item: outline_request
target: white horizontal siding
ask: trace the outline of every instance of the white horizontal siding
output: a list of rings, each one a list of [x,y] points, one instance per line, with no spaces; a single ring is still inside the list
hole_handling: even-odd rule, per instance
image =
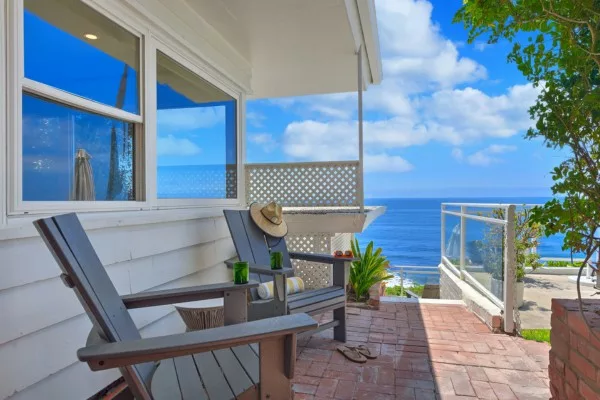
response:
[[[91,324],[71,289],[64,287],[59,277],[60,269],[38,237],[0,242],[1,270],[12,277],[12,286],[6,285],[0,291],[0,319],[3,323],[0,328],[0,398],[83,398],[88,397],[113,380],[118,374],[104,373],[97,376],[76,361],[76,350],[84,346]],[[164,289],[230,280],[230,274],[223,262],[236,254],[223,217],[197,220],[187,220],[142,226],[101,229],[89,232],[90,238],[119,293],[126,294],[151,289]],[[182,324],[172,305],[151,308],[132,310],[132,316],[144,336],[164,334],[182,330]],[[15,249],[28,250],[17,257]],[[39,397],[35,393],[45,393]]]
[[[198,219],[143,225],[92,230],[88,232],[91,241],[104,265],[109,265],[124,261],[147,257],[223,238],[230,237],[224,217],[197,220]],[[28,238],[0,241],[0,253],[3,257],[0,266],[0,290],[56,277],[60,275],[53,258],[38,235]]]

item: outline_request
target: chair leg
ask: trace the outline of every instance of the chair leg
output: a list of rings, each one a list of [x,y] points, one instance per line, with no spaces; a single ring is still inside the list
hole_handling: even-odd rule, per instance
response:
[[[333,320],[339,321],[339,325],[334,328],[334,340],[342,342],[346,342],[346,306],[333,310]]]
[[[291,353],[286,351],[289,347],[289,342],[286,346],[286,340],[284,336],[280,336],[260,342],[260,400],[290,399],[292,395],[291,388],[291,381],[286,375],[290,373],[294,369],[288,365],[296,360],[285,359],[290,357]]]

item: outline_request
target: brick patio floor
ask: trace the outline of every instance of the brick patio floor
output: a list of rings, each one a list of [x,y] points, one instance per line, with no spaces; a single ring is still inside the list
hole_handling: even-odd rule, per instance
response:
[[[549,345],[489,332],[487,327],[463,306],[407,303],[383,303],[379,311],[348,309],[348,345],[366,344],[379,357],[364,364],[351,363],[334,349],[339,343],[332,340],[332,329],[300,341],[293,387],[296,399],[366,399],[370,400],[397,399],[497,399],[502,400],[549,399],[548,360]]]

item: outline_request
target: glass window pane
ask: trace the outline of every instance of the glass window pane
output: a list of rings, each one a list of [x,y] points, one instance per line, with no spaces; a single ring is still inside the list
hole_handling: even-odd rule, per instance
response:
[[[237,198],[237,148],[236,143],[237,105],[235,99],[193,73],[159,51],[157,57],[157,100],[158,104],[157,119],[157,193],[159,199],[191,198]]]
[[[135,200],[134,183],[134,124],[74,109],[30,95],[23,94],[23,201],[53,201],[86,200],[106,201],[115,200]]]
[[[25,0],[24,27],[25,77],[86,98],[139,115],[139,38],[78,0]]]

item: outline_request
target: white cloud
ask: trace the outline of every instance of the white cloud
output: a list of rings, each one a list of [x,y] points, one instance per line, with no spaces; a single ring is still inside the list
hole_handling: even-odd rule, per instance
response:
[[[485,67],[472,59],[460,56],[457,45],[443,36],[438,25],[431,20],[433,6],[429,1],[419,0],[377,0],[377,11],[383,62],[383,82],[378,86],[370,87],[364,96],[364,107],[366,111],[385,112],[395,116],[405,116],[414,114],[413,106],[410,96],[428,93],[432,91],[451,88],[459,84],[474,82],[486,78],[487,74]],[[279,99],[275,99],[271,102],[287,110],[293,109],[305,118],[308,111],[322,115],[328,118],[348,118],[356,109],[356,93],[351,93]],[[335,110],[337,115],[332,114],[331,110]]]
[[[158,156],[192,156],[197,155],[201,153],[201,148],[194,143],[188,139],[184,138],[177,138],[172,135],[169,135],[165,137],[158,137],[157,142],[157,152]]]
[[[248,123],[254,127],[259,128],[263,127],[263,123],[266,119],[266,116],[262,114],[262,113],[250,111],[246,113],[246,116]]]
[[[490,46],[487,42],[481,41],[476,41],[474,44],[475,51],[476,50],[482,52],[487,48]]]
[[[411,171],[415,167],[410,162],[399,156],[395,156],[383,153],[379,154],[365,154],[364,159],[364,167],[366,172],[393,172],[398,173]]]
[[[518,147],[511,145],[504,145],[494,144],[472,154],[467,157],[467,162],[472,165],[479,166],[488,166],[492,164],[500,163],[503,161],[498,155],[509,152],[516,151]]]
[[[252,134],[248,134],[248,141],[255,144],[262,146],[263,151],[270,152],[274,150],[277,146],[277,142],[271,134],[265,133],[256,133]]]
[[[532,84],[510,86],[506,94],[495,96],[490,96],[479,90],[471,88],[439,91],[435,93],[430,97],[421,99],[419,105],[422,112],[422,119],[426,124],[432,136],[444,139],[450,143],[457,144],[472,140],[488,137],[507,138],[525,130],[532,126],[532,121],[528,112],[529,107],[533,105],[540,91],[540,88],[534,88]]]
[[[189,131],[204,128],[211,128],[224,121],[225,117],[225,109],[222,105],[218,107],[205,107],[174,109],[163,109],[157,111],[157,120],[158,128],[164,132]]]
[[[450,87],[458,83],[469,82],[484,78],[486,74],[485,68],[473,60],[459,55],[456,45],[441,34],[440,27],[432,21],[432,13],[433,7],[430,1],[416,0],[377,0],[378,21],[384,58],[384,70],[385,76],[406,81],[417,79],[419,84],[414,90],[428,90],[433,84],[442,87]]]
[[[462,161],[464,158],[464,153],[462,149],[458,148],[454,148],[452,151],[452,157],[459,161]]]
[[[402,148],[426,144],[432,141],[451,144],[455,146],[488,138],[507,138],[525,130],[532,124],[527,110],[537,96],[538,90],[529,84],[510,88],[505,95],[490,96],[478,90],[470,89],[441,91],[415,102],[415,114],[368,121],[364,122],[364,144],[375,151],[390,148]],[[286,127],[283,137],[284,152],[293,157],[317,160],[337,160],[357,156],[357,121],[345,119],[326,122],[311,120],[293,122]]]

